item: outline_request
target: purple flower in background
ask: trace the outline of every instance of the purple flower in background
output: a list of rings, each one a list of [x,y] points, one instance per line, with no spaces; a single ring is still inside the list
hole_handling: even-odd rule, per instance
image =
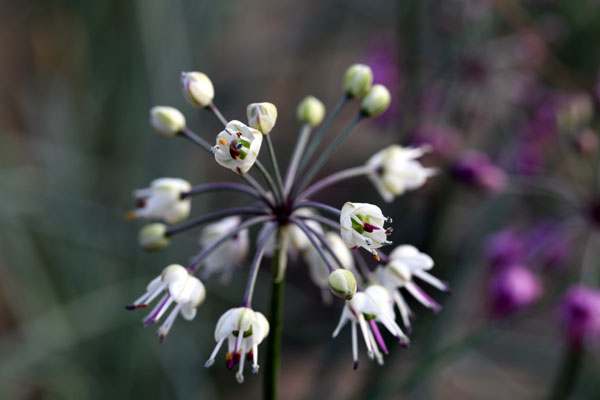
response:
[[[518,264],[514,264],[509,266],[493,271],[490,277],[488,287],[488,293],[492,314],[496,317],[502,318],[530,305],[538,299],[542,292],[542,285],[538,277],[523,265]]]
[[[527,248],[531,250],[533,257],[543,266],[549,268],[556,268],[563,264],[567,259],[570,253],[571,247],[570,239],[560,227],[555,222],[549,221],[541,221],[532,228],[526,233],[525,241],[527,244]]]
[[[486,256],[494,268],[508,265],[523,261],[525,252],[524,245],[521,235],[515,228],[507,228],[496,233],[488,239],[486,247]]]
[[[402,86],[402,76],[399,65],[397,61],[396,43],[392,38],[383,36],[372,41],[364,61],[365,64],[370,66],[373,72],[374,79],[373,84],[382,84],[388,88],[393,95],[389,108],[379,118],[377,122],[385,124],[392,122],[398,118],[401,112],[401,106],[399,102],[400,97],[396,95],[400,90]]]
[[[417,146],[421,146],[428,143],[432,148],[434,154],[445,160],[450,160],[454,158],[462,147],[462,138],[459,131],[452,127],[436,124],[429,124],[418,127],[413,133],[412,145]]]
[[[561,326],[565,333],[567,340],[571,346],[576,347],[583,346],[586,342],[595,341],[600,337],[600,292],[596,289],[587,287],[583,285],[575,285],[570,288],[565,295],[559,308],[559,318]]]
[[[507,185],[507,178],[505,172],[500,168],[493,164],[486,154],[478,151],[467,151],[457,161],[452,169],[452,174],[457,180],[489,193],[495,193],[501,191]]]
[[[543,149],[537,141],[528,139],[525,139],[516,150],[516,154],[515,167],[517,172],[524,174],[531,175],[540,173],[543,169],[544,159]]]

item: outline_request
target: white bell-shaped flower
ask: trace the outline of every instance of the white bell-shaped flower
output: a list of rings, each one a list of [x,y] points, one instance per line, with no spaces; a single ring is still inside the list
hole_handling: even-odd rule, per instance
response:
[[[441,306],[421,289],[414,281],[415,277],[442,291],[449,292],[448,284],[431,275],[428,271],[433,267],[434,263],[432,259],[426,254],[421,252],[413,246],[409,245],[403,245],[397,247],[390,253],[387,265],[378,267],[376,274],[379,280],[392,294],[392,296],[399,310],[404,324],[407,329],[410,329],[412,313],[401,293],[399,289],[403,288],[415,298],[420,303],[436,312],[441,311]]]
[[[143,320],[145,326],[158,322],[174,302],[175,305],[165,321],[159,328],[157,333],[161,341],[166,337],[172,326],[177,316],[181,314],[185,320],[191,320],[195,317],[198,306],[204,301],[206,293],[203,283],[197,278],[190,274],[188,270],[182,266],[177,264],[172,264],[165,268],[160,275],[151,281],[148,285],[145,293],[125,308],[130,310],[141,308],[145,308],[163,292],[166,292],[155,307]]]
[[[386,355],[388,351],[384,341],[378,328],[376,322],[383,324],[386,328],[403,346],[407,346],[409,342],[408,338],[394,320],[393,310],[389,304],[389,296],[385,288],[374,284],[373,288],[364,292],[359,292],[354,295],[351,300],[347,300],[337,327],[333,333],[334,339],[349,320],[351,322],[352,336],[352,348],[354,364],[354,369],[358,368],[358,358],[357,325],[358,325],[362,333],[370,360],[376,358],[379,364],[383,364],[383,359],[380,348]]]
[[[309,274],[314,283],[321,289],[323,300],[328,304],[332,301],[331,293],[329,289],[328,282],[330,271],[327,265],[317,250],[312,245],[307,247],[303,254],[305,263],[308,264]],[[351,252],[344,243],[339,234],[332,232],[328,232],[325,236],[328,245],[339,260],[344,268],[354,272],[354,259]],[[337,264],[331,255],[327,250],[323,249],[323,252],[331,265],[337,266]]]
[[[207,368],[213,365],[217,354],[226,339],[228,342],[228,352],[226,356],[227,369],[232,369],[235,365],[239,363],[239,368],[236,374],[236,378],[239,383],[244,381],[243,373],[245,358],[248,357],[252,362],[252,371],[255,375],[259,370],[258,359],[258,346],[269,333],[269,323],[265,316],[259,312],[247,307],[240,307],[230,309],[221,316],[217,323],[215,331],[215,339],[217,343],[209,359],[205,365]]]
[[[416,148],[407,148],[397,145],[391,145],[373,155],[368,161],[367,164],[371,171],[368,176],[373,183],[380,194],[386,202],[392,202],[395,197],[402,195],[405,191],[417,189],[421,187],[426,183],[427,179],[435,174],[437,170],[430,168],[425,168],[417,159],[430,150],[430,146],[423,146]]]
[[[212,149],[216,161],[221,165],[239,174],[245,174],[254,164],[259,153],[263,138],[262,133],[254,128],[249,127],[237,120],[233,120],[228,123],[223,131],[218,134],[216,138],[216,144]]]
[[[160,178],[152,181],[149,188],[139,189],[134,191],[134,196],[137,202],[138,208],[126,214],[128,219],[142,218],[155,219],[159,219],[171,224],[177,223],[186,219],[189,215],[191,208],[191,198],[181,196],[191,190],[191,185],[185,180],[178,178]]]
[[[390,218],[384,217],[380,208],[374,205],[366,203],[358,203],[346,202],[342,208],[340,217],[341,231],[341,236],[347,247],[351,249],[362,247],[371,252],[376,259],[380,259],[375,249],[392,243],[386,239],[391,232],[391,228],[384,228],[384,222],[391,222]]]
[[[233,268],[240,265],[247,256],[249,247],[249,237],[247,229],[243,229],[230,239],[225,241],[214,250],[204,259],[201,275],[202,279],[207,279],[211,275],[215,273],[222,273],[222,280],[226,283],[229,279]],[[208,225],[202,230],[199,241],[203,250],[212,245],[223,236],[227,234],[239,226],[242,221],[240,216],[231,216]]]

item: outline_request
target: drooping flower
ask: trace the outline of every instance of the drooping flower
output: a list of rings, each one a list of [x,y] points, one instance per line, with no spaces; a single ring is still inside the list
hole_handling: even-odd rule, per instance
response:
[[[233,120],[228,123],[223,131],[218,134],[216,140],[216,144],[212,149],[216,161],[221,165],[239,174],[245,174],[253,165],[259,153],[263,138],[261,132],[253,128],[249,127],[237,120]]]
[[[228,352],[226,356],[226,364],[228,369],[232,369],[235,365],[239,363],[239,368],[236,374],[236,378],[239,383],[243,383],[244,379],[243,374],[244,364],[246,356],[252,360],[252,371],[255,375],[259,370],[258,359],[258,346],[269,333],[269,323],[265,316],[259,312],[247,307],[240,307],[230,309],[221,316],[217,323],[214,336],[217,343],[210,357],[205,365],[207,368],[213,365],[217,354],[226,338],[228,342]]]
[[[334,339],[349,320],[351,322],[352,336],[352,350],[355,370],[358,366],[357,324],[360,327],[370,359],[376,358],[379,364],[383,364],[383,359],[379,347],[386,355],[388,351],[378,328],[376,322],[383,324],[390,333],[403,345],[407,345],[409,340],[396,323],[394,319],[393,309],[389,305],[389,295],[384,287],[376,285],[372,285],[364,292],[358,292],[349,300],[347,300],[339,322],[333,333]]]
[[[587,343],[597,343],[600,339],[600,290],[582,285],[574,285],[566,293],[559,308],[559,317],[562,329],[564,330],[568,343],[573,347],[583,346]]]
[[[243,229],[230,239],[224,242],[209,254],[203,262],[202,275],[204,279],[215,273],[222,273],[222,279],[225,283],[229,280],[232,270],[235,266],[239,266],[246,257],[249,249],[249,237],[247,229]],[[208,225],[204,228],[200,236],[199,242],[203,250],[212,245],[223,236],[231,231],[241,224],[242,221],[240,216],[231,216]]]
[[[362,247],[373,254],[376,259],[380,259],[375,249],[392,243],[386,239],[391,232],[391,228],[384,228],[385,222],[391,222],[391,218],[384,217],[380,208],[374,205],[366,203],[358,203],[346,202],[342,208],[340,218],[341,232],[341,236],[347,247],[351,249]]]
[[[409,245],[402,245],[395,248],[389,255],[389,261],[385,267],[378,267],[376,274],[381,284],[389,290],[400,312],[405,328],[410,329],[411,325],[410,320],[412,313],[401,293],[399,289],[404,288],[420,303],[436,312],[441,311],[441,306],[421,289],[414,281],[415,277],[440,290],[448,292],[449,288],[447,284],[430,274],[428,271],[433,268],[434,262],[427,254],[421,252],[413,246]]]
[[[328,281],[330,272],[328,267],[317,250],[312,246],[308,246],[304,252],[304,259],[308,267],[310,276],[313,281],[322,291],[323,300],[328,304],[331,300],[330,292],[328,288]],[[354,259],[350,251],[344,243],[339,234],[332,232],[328,232],[325,236],[328,245],[339,260],[347,270],[354,271]],[[328,251],[322,250],[332,266],[337,264]]]
[[[205,290],[204,286],[200,280],[189,273],[183,266],[176,264],[172,264],[165,268],[160,275],[151,281],[148,285],[145,293],[125,308],[132,310],[139,308],[145,308],[163,292],[166,292],[155,307],[143,320],[145,326],[158,322],[174,302],[176,304],[165,321],[159,328],[157,333],[161,341],[166,337],[172,326],[177,316],[181,314],[184,319],[191,320],[196,316],[197,307],[205,300]]]
[[[507,316],[530,305],[538,299],[542,292],[542,286],[539,278],[535,275],[526,267],[518,264],[514,264],[493,271],[488,284],[488,295],[490,300],[491,310],[494,316],[502,318]]]
[[[188,217],[191,209],[191,201],[189,197],[183,197],[182,195],[190,191],[191,185],[185,180],[178,178],[160,178],[152,181],[149,188],[139,189],[134,191],[134,196],[137,202],[138,208],[126,214],[128,219],[143,218],[164,220],[166,223],[172,224],[180,222]]]
[[[435,169],[423,167],[416,159],[429,151],[430,146],[423,146],[416,148],[407,148],[397,145],[391,145],[373,155],[367,162],[367,166],[372,170],[368,175],[378,191],[385,201],[392,202],[396,196],[402,195],[405,191],[417,189],[421,187],[426,183],[427,179],[436,173]]]
[[[349,300],[353,297],[357,290],[357,285],[356,280],[353,273],[350,270],[338,268],[330,273],[327,280],[328,286],[331,292],[336,296],[343,299]]]

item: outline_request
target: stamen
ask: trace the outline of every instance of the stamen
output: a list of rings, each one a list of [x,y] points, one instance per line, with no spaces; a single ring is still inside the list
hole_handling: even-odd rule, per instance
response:
[[[376,261],[380,261],[380,258],[378,253],[376,252],[378,251],[372,250],[372,253],[373,257]]]
[[[387,234],[385,235],[389,235],[393,232],[393,228],[392,227],[388,227],[385,232]]]
[[[234,364],[234,357],[233,353],[227,353],[226,356],[226,365],[227,369],[231,370],[233,368]]]
[[[368,320],[372,330],[372,331],[379,346],[386,355],[388,354],[388,350],[383,339],[379,330],[376,324],[375,319]]]
[[[366,232],[371,233],[375,230],[380,230],[380,228],[368,223],[364,223],[363,226],[363,228]]]
[[[254,344],[251,351],[252,355],[252,359],[253,363],[252,368],[252,372],[253,374],[257,374],[259,370],[258,359],[258,345],[256,344]]]
[[[170,298],[170,294],[165,294],[165,295],[161,301],[155,307],[145,318],[143,321],[145,327],[149,326],[152,323],[157,319],[157,316],[161,310],[166,304]]]
[[[394,220],[390,217],[386,217],[385,220],[387,223],[392,223],[393,221]]]
[[[227,144],[226,140],[222,138],[220,140],[219,138],[219,143],[224,146]]]
[[[133,220],[137,218],[138,217],[137,210],[133,210],[128,212],[124,215],[125,220]]]
[[[210,357],[205,364],[206,369],[207,368],[213,365],[215,360],[215,358],[223,343],[225,339],[222,339],[218,341]]]
[[[356,323],[352,322],[352,351],[354,363],[353,368],[355,371],[358,367],[358,353],[357,336]]]
[[[242,355],[240,350],[240,352],[241,360],[239,366],[238,372],[236,374],[236,378],[238,382],[239,383],[243,383],[244,379],[243,374],[244,363],[245,357],[243,357],[243,353]]]

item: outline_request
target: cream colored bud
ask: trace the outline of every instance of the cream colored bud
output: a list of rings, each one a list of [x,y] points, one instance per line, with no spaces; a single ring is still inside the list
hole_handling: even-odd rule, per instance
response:
[[[345,74],[343,84],[343,89],[348,96],[352,98],[361,98],[368,92],[371,87],[373,79],[373,74],[371,69],[369,66],[362,64],[355,64],[348,68]]]
[[[299,105],[297,111],[297,116],[300,122],[309,124],[313,127],[319,125],[322,121],[324,117],[325,113],[325,107],[320,100],[313,96],[307,96]]]
[[[247,108],[248,125],[266,135],[271,131],[275,124],[277,119],[277,109],[275,105],[267,102],[261,103],[253,103],[248,105]]]
[[[214,96],[214,88],[212,83],[208,76],[200,72],[182,72],[181,79],[181,85],[184,96],[189,103],[197,107],[207,107],[212,103]]]
[[[164,137],[169,138],[174,137],[185,128],[186,124],[185,118],[181,112],[175,108],[167,106],[155,106],[150,111],[150,121],[152,126],[158,135]]]
[[[166,236],[167,226],[161,223],[153,223],[145,226],[141,229],[138,236],[138,240],[140,245],[144,250],[149,251],[157,251],[162,249],[169,245],[170,239]]]
[[[365,114],[372,117],[377,116],[383,113],[389,106],[391,100],[391,96],[388,90],[385,86],[377,84],[372,87],[361,101],[361,111]]]
[[[357,288],[357,284],[353,273],[348,270],[344,269],[338,269],[332,272],[331,272],[328,278],[328,285],[331,292],[336,296],[348,300],[352,298],[356,292]]]

